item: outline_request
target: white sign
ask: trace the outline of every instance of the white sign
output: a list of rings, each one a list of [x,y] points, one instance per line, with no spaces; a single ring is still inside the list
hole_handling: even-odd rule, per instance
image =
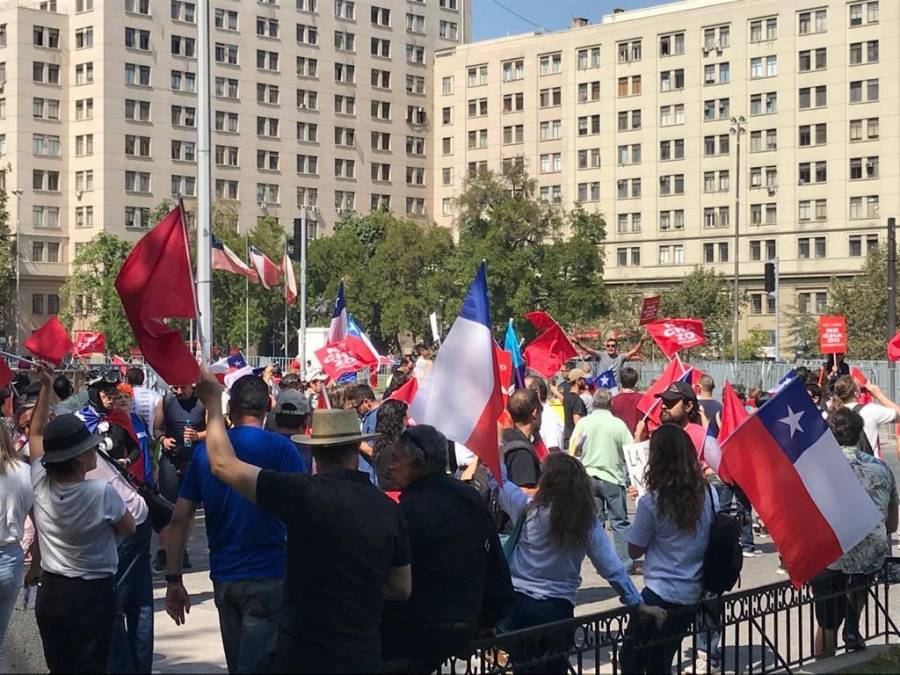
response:
[[[645,493],[645,489],[643,484],[645,468],[648,460],[649,450],[649,440],[642,442],[623,445],[623,451],[631,485],[635,486],[638,492],[639,497]]]
[[[434,342],[440,342],[440,332],[438,326],[437,317],[436,312],[432,312],[429,316],[431,329]]]

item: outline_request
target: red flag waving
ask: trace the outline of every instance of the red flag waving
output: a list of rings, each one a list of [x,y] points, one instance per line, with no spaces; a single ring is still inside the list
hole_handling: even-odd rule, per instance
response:
[[[316,357],[322,366],[325,373],[334,380],[347,373],[356,372],[365,368],[377,365],[377,358],[373,360],[370,351],[364,342],[357,337],[349,335],[343,339],[329,344],[315,352]]]
[[[408,381],[399,387],[389,396],[387,400],[396,400],[405,402],[407,405],[411,404],[418,390],[418,378],[414,377],[410,377]]]
[[[727,438],[750,414],[746,409],[743,402],[740,400],[730,382],[726,381],[722,395],[722,402],[721,423],[719,429],[718,439],[720,443],[724,442]]]
[[[106,344],[105,334],[99,332],[81,331],[77,331],[75,335],[75,340],[73,353],[77,355],[88,355],[94,353],[101,353],[105,352]]]
[[[887,343],[887,358],[892,361],[900,361],[900,331]]]
[[[659,400],[656,396],[682,377],[685,373],[686,369],[677,357],[669,362],[657,380],[649,386],[638,403],[637,408],[641,412],[657,426],[659,423],[659,416],[660,410],[658,404]]]
[[[144,358],[168,384],[187,384],[196,382],[199,377],[199,366],[188,349],[180,332],[166,325],[164,318],[196,318],[197,312],[182,209],[179,204],[171,211],[149,232],[139,240],[120,269],[115,285],[127,317]]]
[[[681,350],[706,344],[702,320],[694,319],[666,319],[647,324],[646,328],[649,333],[666,357],[671,359],[674,354]]]
[[[545,331],[537,336],[523,351],[523,356],[528,367],[546,377],[552,377],[565,362],[578,356],[578,352],[572,344],[570,339],[556,321],[547,312],[530,312],[525,315],[535,326],[539,330]]]
[[[24,342],[24,346],[35,356],[59,366],[66,354],[72,351],[74,346],[65,327],[61,323],[58,317],[54,315],[38,329]]]

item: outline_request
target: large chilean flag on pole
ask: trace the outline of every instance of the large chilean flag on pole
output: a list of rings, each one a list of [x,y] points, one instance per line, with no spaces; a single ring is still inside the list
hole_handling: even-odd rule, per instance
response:
[[[720,475],[737,484],[745,493],[769,530],[793,583],[798,586],[806,582],[859,543],[882,521],[882,516],[856,476],[829,428],[807,394],[800,378],[794,378],[753,415],[748,417],[723,443]]]
[[[501,384],[495,355],[487,291],[485,262],[482,262],[474,279],[470,285],[460,314],[443,342],[432,367],[421,383],[409,410],[409,415],[419,423],[433,425],[450,439],[472,450],[496,477],[500,477],[500,465],[497,421],[502,412]]]

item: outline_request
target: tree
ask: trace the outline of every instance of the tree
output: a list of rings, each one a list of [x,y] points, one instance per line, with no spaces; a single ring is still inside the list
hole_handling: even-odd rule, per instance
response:
[[[707,345],[697,350],[704,356],[719,357],[731,341],[733,316],[733,292],[728,278],[712,270],[698,266],[679,283],[661,294],[660,316],[668,318],[698,318],[704,320],[704,328],[707,338]]]
[[[887,283],[887,247],[883,246],[869,253],[862,271],[850,280],[832,279],[829,290],[828,313],[845,317],[847,323],[848,355],[854,359],[886,359]],[[815,351],[818,352],[818,339],[815,343]],[[900,301],[897,306],[900,310]]]
[[[4,318],[5,334],[14,335],[16,323],[20,317],[15,316],[16,296],[15,279],[16,255],[16,238],[9,225],[9,217],[7,209],[8,196],[5,190],[0,190],[0,306],[6,308]]]
[[[135,342],[131,328],[126,319],[114,282],[121,267],[131,250],[132,244],[114,235],[101,232],[80,249],[73,262],[73,273],[61,287],[61,320],[71,331],[77,308],[94,318],[91,324],[92,330],[104,332],[108,350],[114,353],[125,353]],[[75,300],[82,297],[78,307]]]

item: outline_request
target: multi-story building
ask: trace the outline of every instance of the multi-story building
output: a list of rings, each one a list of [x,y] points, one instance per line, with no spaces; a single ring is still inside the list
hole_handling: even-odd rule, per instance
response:
[[[210,3],[211,47],[212,183],[215,199],[234,202],[245,230],[263,215],[275,216],[289,232],[304,206],[311,224],[311,235],[329,229],[344,210],[366,211],[383,204],[399,214],[428,218],[433,50],[466,41],[470,32],[468,0],[215,0]],[[19,231],[19,336],[23,336],[59,310],[59,291],[78,247],[103,230],[135,240],[148,226],[149,211],[165,198],[184,197],[189,206],[196,197],[197,105],[197,4],[184,0],[15,0],[0,6],[0,172],[10,199],[10,214]],[[91,309],[86,299],[75,298],[75,310],[87,317]]]
[[[700,264],[733,275],[735,255],[739,258],[741,288],[749,292],[749,306],[741,321],[742,334],[758,327],[774,336],[776,300],[763,292],[764,261],[778,257],[783,356],[791,356],[788,316],[793,312],[822,314],[831,276],[849,276],[860,270],[868,251],[885,239],[885,217],[900,213],[900,79],[900,4],[875,0],[688,0],[632,11],[616,11],[595,25],[576,18],[570,31],[528,34],[456,46],[438,52],[435,56],[432,149],[434,180],[432,212],[437,223],[453,226],[454,200],[469,175],[483,167],[500,171],[506,162],[521,162],[537,180],[539,197],[570,207],[575,202],[606,215],[606,280],[661,291]]]

